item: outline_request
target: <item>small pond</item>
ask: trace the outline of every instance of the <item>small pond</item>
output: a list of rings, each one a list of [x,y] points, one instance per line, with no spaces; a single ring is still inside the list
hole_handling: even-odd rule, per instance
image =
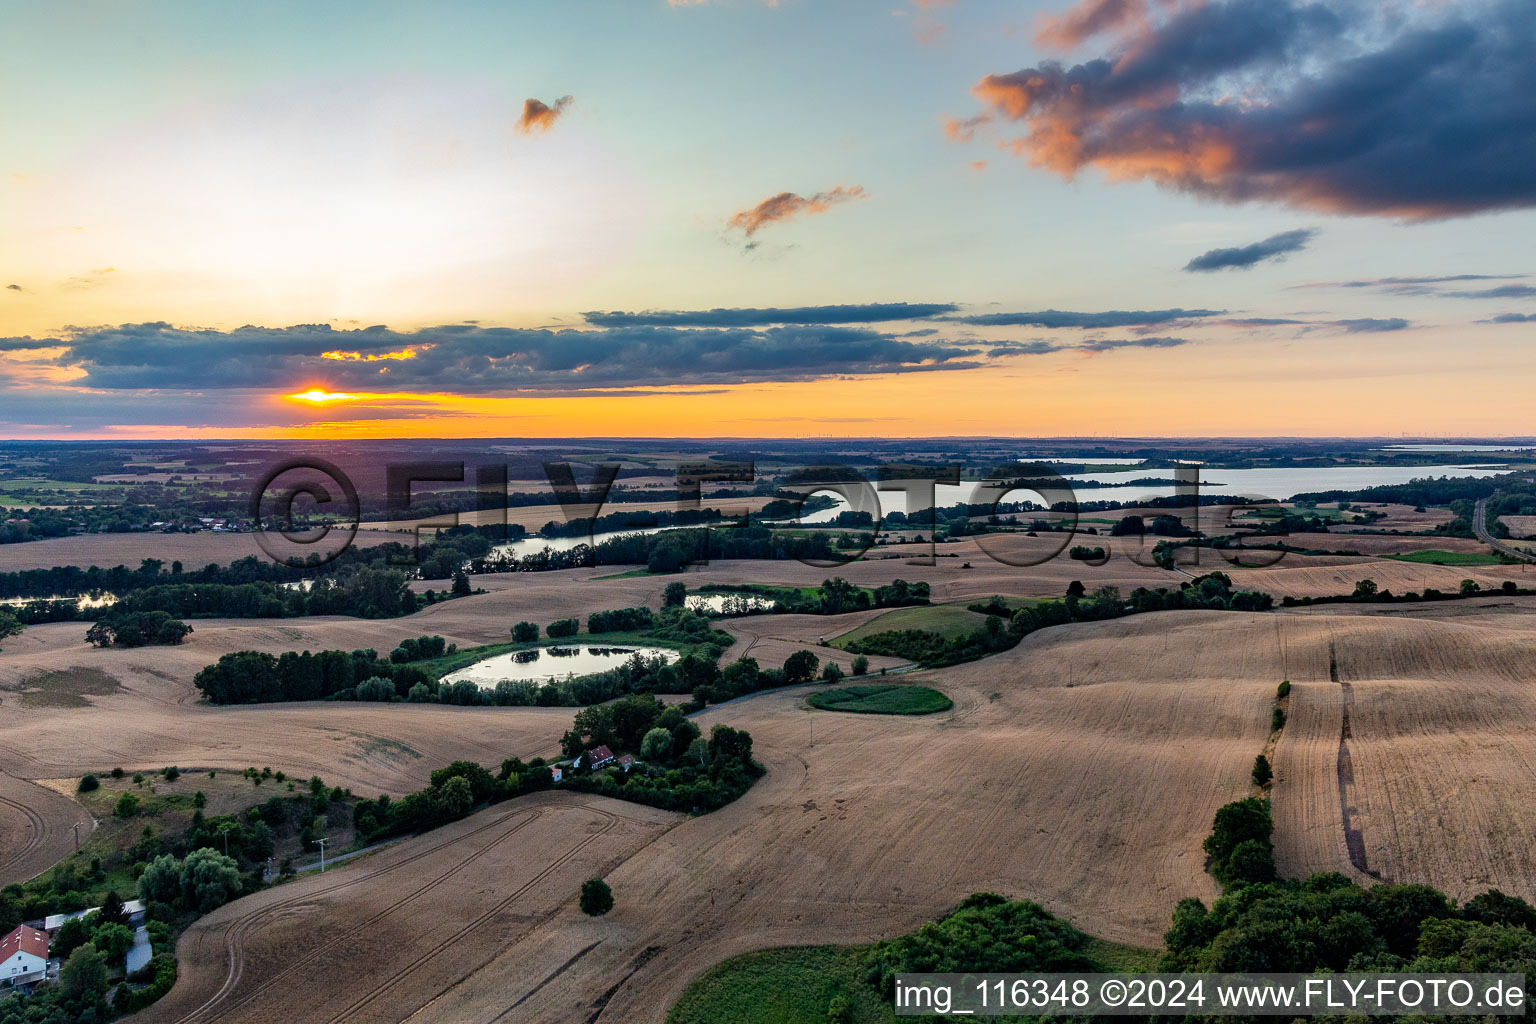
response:
[[[542,682],[596,673],[623,665],[637,654],[649,659],[661,658],[670,663],[679,659],[678,652],[669,648],[646,646],[611,646],[563,644],[515,651],[491,657],[462,668],[443,677],[444,684],[467,680],[487,689],[504,680]]]
[[[685,603],[687,608],[694,611],[715,615],[744,615],[752,613],[772,610],[777,604],[776,600],[764,595],[745,592],[713,592],[686,596]]]

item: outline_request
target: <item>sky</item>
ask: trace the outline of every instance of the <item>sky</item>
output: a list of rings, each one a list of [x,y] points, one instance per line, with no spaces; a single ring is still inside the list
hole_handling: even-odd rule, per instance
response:
[[[1081,0],[1077,4],[984,0],[572,0],[562,3],[0,3],[10,46],[0,85],[10,99],[0,160],[0,438],[658,436],[1511,436],[1536,434],[1529,401],[1536,356],[1536,25],[1527,0]]]

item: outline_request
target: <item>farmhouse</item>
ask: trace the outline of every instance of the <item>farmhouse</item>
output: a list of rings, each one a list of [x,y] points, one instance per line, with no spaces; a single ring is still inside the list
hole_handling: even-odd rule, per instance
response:
[[[43,980],[46,975],[50,942],[45,933],[22,924],[0,940],[0,984],[12,986],[28,985]]]
[[[589,769],[595,771],[615,761],[615,756],[607,745],[601,745],[587,752],[587,765]]]
[[[550,769],[552,777],[552,781],[558,783],[563,780],[563,767],[556,765],[551,765]]]
[[[618,758],[618,765],[627,773],[632,769],[635,763],[635,758],[630,754],[624,754]]]

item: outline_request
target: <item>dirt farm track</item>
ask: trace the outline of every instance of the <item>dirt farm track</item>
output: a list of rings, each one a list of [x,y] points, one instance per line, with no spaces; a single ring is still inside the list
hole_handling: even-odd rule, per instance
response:
[[[1249,768],[1266,741],[1276,684],[1291,679],[1290,718],[1275,750],[1276,855],[1288,875],[1335,869],[1362,880],[1425,881],[1463,898],[1490,886],[1536,900],[1536,599],[1494,596],[1427,606],[1321,606],[1268,613],[1170,612],[1055,628],[978,663],[893,677],[938,687],[955,700],[953,711],[917,719],[807,711],[807,687],[763,694],[705,711],[698,722],[747,728],[768,775],[737,803],[697,819],[563,792],[525,798],[229,905],[196,923],[180,941],[181,979],[167,999],[134,1019],[153,1022],[528,1021],[659,1022],[690,980],[727,956],[783,944],[860,942],[908,931],[981,888],[1036,900],[1099,937],[1155,947],[1179,898],[1216,895],[1199,846],[1217,806],[1250,792]],[[585,570],[476,579],[488,591],[399,620],[194,620],[196,631],[181,648],[102,652],[85,645],[80,624],[41,625],[6,641],[0,671],[0,883],[30,877],[70,851],[73,824],[90,820],[62,791],[85,770],[264,766],[324,778],[364,794],[409,792],[447,761],[552,754],[572,711],[325,703],[212,709],[196,702],[191,676],[227,649],[388,648],[402,638],[436,632],[464,645],[502,639],[511,622],[658,600],[664,578],[603,579]],[[929,578],[939,600],[1059,594],[1071,572],[1089,583],[1176,585],[1173,575],[1117,558],[1101,569],[1049,564],[1026,571],[949,559],[917,570],[897,558],[839,570],[858,583]],[[738,645],[769,662],[866,621],[865,613],[839,617],[758,616],[729,623]],[[1282,589],[1336,594],[1340,578],[1426,573],[1437,586],[1442,568],[1355,558],[1240,573]],[[689,575],[688,583],[806,579],[804,566],[722,562]],[[597,874],[614,887],[615,911],[594,920],[574,907],[579,881]],[[1495,582],[1507,567],[1443,569],[1443,575]]]

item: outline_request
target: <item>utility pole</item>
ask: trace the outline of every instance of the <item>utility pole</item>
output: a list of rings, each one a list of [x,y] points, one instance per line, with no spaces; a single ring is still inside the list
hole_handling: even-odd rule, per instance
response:
[[[79,851],[80,847],[78,832],[81,823],[73,823],[74,846],[77,853]]]
[[[323,875],[325,868],[325,846],[328,840],[326,837],[319,837],[316,841],[320,848],[320,871]]]

